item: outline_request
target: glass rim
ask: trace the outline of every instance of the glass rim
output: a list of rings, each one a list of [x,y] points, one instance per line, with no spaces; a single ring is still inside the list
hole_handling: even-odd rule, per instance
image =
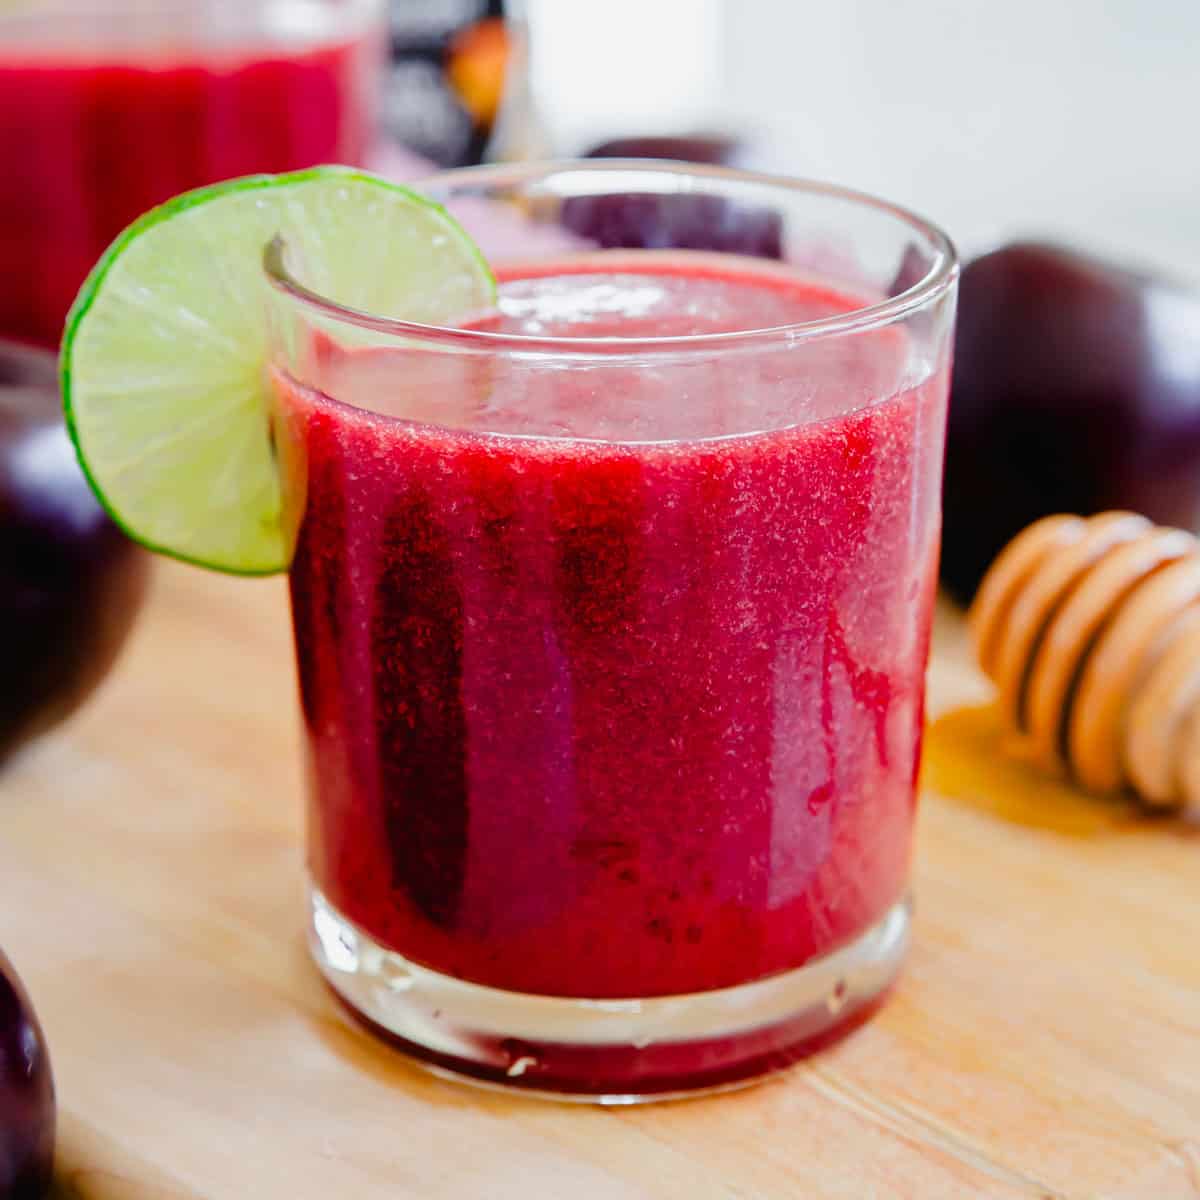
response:
[[[264,249],[262,266],[271,287],[322,317],[394,337],[464,349],[569,355],[653,353],[732,349],[772,342],[803,343],[877,328],[893,323],[936,302],[953,287],[959,272],[959,261],[953,242],[939,227],[906,208],[852,188],[822,181],[671,160],[607,158],[603,159],[562,159],[450,169],[407,183],[418,193],[465,183],[477,185],[522,183],[571,170],[607,175],[615,172],[652,174],[666,171],[695,178],[732,181],[780,190],[816,195],[866,208],[889,217],[923,237],[934,251],[931,264],[919,280],[894,296],[827,317],[766,327],[686,335],[577,337],[511,333],[401,320],[345,306],[303,285],[289,270],[285,261],[286,241],[278,234]]]

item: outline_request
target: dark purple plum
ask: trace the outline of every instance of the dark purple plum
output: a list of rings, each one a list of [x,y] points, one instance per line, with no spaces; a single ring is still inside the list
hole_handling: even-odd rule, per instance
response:
[[[688,249],[729,252],[769,259],[783,258],[783,228],[779,213],[760,206],[712,195],[630,193],[568,198],[563,204],[561,220],[565,227],[605,248],[650,249]],[[665,158],[704,164],[731,165],[742,161],[746,145],[739,139],[717,135],[622,138],[606,142],[590,150],[589,157]]]
[[[946,459],[942,580],[954,597],[968,602],[992,558],[1013,535],[1035,518],[1060,510],[1085,514],[1112,508],[1130,508],[1162,523],[1195,529],[1200,515],[1200,292],[1052,244],[1014,243],[972,261],[962,272]]]
[[[55,1090],[44,1038],[25,990],[6,956],[0,950],[0,1200],[39,1200],[47,1193],[51,1180],[55,1132]]]
[[[673,160],[712,165],[745,166],[749,156],[747,144],[743,139],[732,135],[692,133],[690,134],[638,136],[616,138],[598,144],[587,152],[587,157],[602,158],[649,158]]]
[[[602,248],[647,249],[687,249],[728,252],[770,259],[782,258],[781,223],[778,214],[766,209],[735,204],[719,196],[703,195],[629,193],[570,198],[563,203],[562,224],[574,233],[593,240]]]
[[[0,342],[0,660],[5,664],[0,686],[0,761],[21,743],[72,713],[110,668],[135,617],[144,589],[148,557],[125,538],[98,504],[78,464],[61,418],[55,359],[49,353]]]

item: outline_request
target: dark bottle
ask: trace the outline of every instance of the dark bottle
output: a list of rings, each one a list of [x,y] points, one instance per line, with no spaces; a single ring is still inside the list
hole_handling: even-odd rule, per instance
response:
[[[498,144],[506,140],[500,125],[527,94],[524,85],[524,40],[519,23],[514,19],[510,0],[390,0],[391,58],[386,80],[383,124],[392,137],[415,152],[444,167],[475,164],[498,154]]]

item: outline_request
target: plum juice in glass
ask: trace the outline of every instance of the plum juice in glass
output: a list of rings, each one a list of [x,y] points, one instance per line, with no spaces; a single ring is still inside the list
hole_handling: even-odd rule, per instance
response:
[[[7,175],[0,189],[0,335],[57,347],[69,306],[100,253],[136,216],[185,190],[249,173],[286,170],[330,162],[364,163],[370,146],[383,61],[383,10],[380,0],[25,0],[8,10],[0,3],[0,153]]]
[[[290,581],[308,761],[313,954],[333,989],[360,1018],[430,1065],[493,1083],[616,1103],[730,1085],[782,1068],[862,1023],[890,988],[908,943],[907,887],[939,531],[939,496],[956,269],[952,247],[934,227],[885,203],[835,188],[674,164],[609,162],[454,171],[424,185],[476,236],[500,278],[498,306],[445,329],[384,320],[341,309],[298,285],[280,252],[268,256],[274,314],[274,426],[294,547]]]

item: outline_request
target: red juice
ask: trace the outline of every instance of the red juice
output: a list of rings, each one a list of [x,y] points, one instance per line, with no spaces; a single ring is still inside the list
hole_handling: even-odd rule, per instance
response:
[[[427,363],[413,352],[403,388],[386,351],[354,350],[327,369],[319,392],[277,372],[277,424],[291,506],[301,514],[290,582],[310,770],[310,870],[325,899],[379,944],[444,975],[516,992],[591,999],[664,996],[726,988],[794,969],[855,940],[903,898],[909,861],[936,554],[945,369],[914,371],[905,331],[887,328],[832,341],[822,352],[707,363],[686,377],[645,363],[595,370],[524,370]],[[664,336],[762,328],[844,312],[860,303],[819,284],[729,256],[623,256],[508,275],[497,329],[548,336]]]
[[[185,18],[164,22],[161,36],[145,32],[156,23],[154,10],[140,13],[141,31],[129,29],[127,43],[110,27],[134,19],[119,12],[74,27],[66,17],[29,36],[10,36],[0,20],[0,155],[8,174],[0,193],[0,334],[56,346],[69,305],[95,261],[117,234],[141,213],[182,191],[235,176],[300,168],[327,162],[363,163],[369,147],[381,50],[379,31],[357,19],[347,31],[331,27],[286,36],[251,30],[235,40],[207,41]],[[108,38],[92,28],[96,21],[110,21]],[[190,22],[203,19],[205,5],[195,4]],[[246,0],[248,14],[263,6],[258,0]]]

